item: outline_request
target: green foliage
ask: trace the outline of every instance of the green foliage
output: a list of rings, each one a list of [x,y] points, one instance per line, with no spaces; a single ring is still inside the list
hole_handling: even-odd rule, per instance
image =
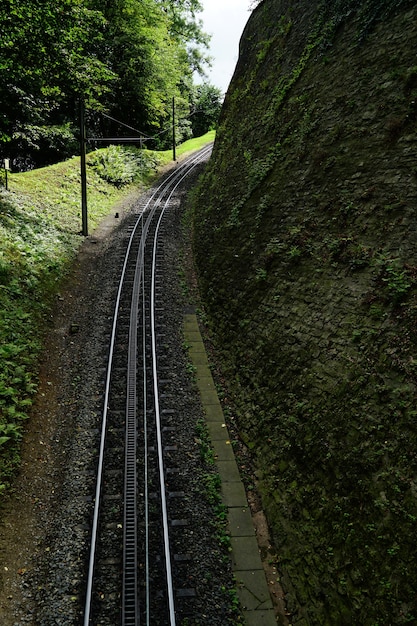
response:
[[[266,58],[268,54],[268,52],[273,42],[273,39],[267,39],[269,40],[262,41],[257,44],[258,51],[256,57],[256,59],[258,63],[262,63]]]
[[[150,135],[169,136],[172,96],[188,110],[193,70],[201,71],[206,60],[192,45],[206,45],[208,40],[195,16],[202,7],[197,0],[186,1],[122,0],[110,3],[100,0],[52,0],[46,4],[33,0],[5,0],[0,7],[0,28],[4,35],[0,52],[0,97],[2,101],[2,116],[0,120],[0,139],[8,145],[0,147],[0,157],[12,157],[14,169],[23,170],[41,166],[67,157],[75,151],[73,124],[78,125],[78,101],[83,98],[90,113],[87,123],[99,137],[120,134],[120,127],[98,115],[104,110],[111,112],[113,117],[131,125]],[[183,121],[178,141],[185,139],[190,125]]]
[[[191,122],[192,131],[194,136],[200,136],[211,130],[216,128],[222,105],[222,95],[220,89],[205,83],[194,88],[192,105]]]
[[[99,60],[105,22],[102,15],[77,0],[54,0],[45,4],[29,0],[6,0],[0,7],[0,28],[7,34],[0,50],[0,94],[3,104],[3,113],[1,121],[1,134],[10,141],[16,132],[22,137],[27,126],[61,125],[63,116],[68,118],[64,123],[74,119],[74,101],[81,93],[92,106],[98,105],[100,98],[107,92],[115,76],[106,65],[105,59]],[[9,156],[15,157],[20,152],[9,146]]]
[[[363,41],[369,33],[378,20],[386,19],[395,11],[413,3],[409,0],[321,0],[318,11],[321,16],[331,14],[335,29],[344,21],[350,18],[353,14],[357,14],[358,31],[357,33],[358,41]],[[331,45],[330,39],[327,43]]]
[[[255,280],[259,282],[265,281],[267,278],[267,270],[263,268],[257,268],[255,274]]]
[[[2,453],[0,457],[0,482],[6,486],[14,470],[21,433],[21,422],[27,418],[37,386],[37,361],[40,351],[39,327],[42,323],[51,294],[56,289],[70,255],[70,249],[75,240],[69,233],[67,241],[50,214],[40,212],[23,197],[2,192],[0,196],[0,434]]]
[[[221,481],[220,476],[217,472],[212,474],[207,474],[205,478],[206,494],[208,499],[211,504],[219,504],[221,500],[220,495]]]
[[[89,165],[95,169],[101,178],[113,185],[119,187],[136,181],[140,181],[144,175],[156,170],[158,163],[157,158],[152,154],[139,149],[134,149],[114,145],[104,150],[97,150],[89,159]]]
[[[80,160],[75,158],[49,167],[18,174],[10,174],[10,192],[0,188],[0,495],[6,491],[12,480],[19,463],[19,446],[23,422],[28,418],[38,381],[38,364],[50,308],[82,240],[80,236]],[[94,229],[115,204],[133,190],[127,183],[127,177],[144,186],[153,181],[158,163],[166,164],[172,155],[152,153],[148,151],[110,147],[87,156],[88,167],[88,213],[90,230]],[[192,150],[213,139],[213,134],[179,147],[178,154]]]
[[[408,273],[401,265],[398,259],[387,259],[383,257],[377,258],[377,264],[380,269],[380,279],[383,284],[383,290],[386,294],[386,298],[395,304],[399,304],[406,296],[412,286],[412,282]]]
[[[149,128],[151,124],[157,124],[170,109],[172,96],[178,93],[177,87],[181,74],[187,73],[186,60],[179,45],[175,45],[169,33],[170,25],[168,14],[163,10],[161,5],[150,0],[145,0],[139,3],[135,0],[124,0],[116,13],[111,9],[105,9],[104,15],[108,16],[109,40],[114,42],[108,58],[109,65],[117,74],[119,79],[114,93],[115,101],[114,111],[118,119],[138,120],[138,126]]]
[[[79,142],[77,136],[77,132],[69,121],[68,122],[60,126],[53,125],[47,126],[38,126],[29,124],[15,132],[13,136],[13,143],[16,153],[27,154],[29,152],[32,156],[33,161],[35,162],[38,154],[41,155],[41,161],[43,165],[48,165],[56,162],[64,158],[68,158],[79,151]]]
[[[21,436],[21,432],[20,427],[14,423],[5,423],[0,425],[0,446],[4,445],[4,444],[12,439],[19,440]],[[0,392],[1,394],[1,389]]]
[[[204,483],[205,495],[209,503],[212,505],[215,516],[213,523],[214,533],[220,545],[228,551],[230,550],[230,536],[227,530],[227,507],[222,503],[221,494],[221,478],[218,472],[213,470],[214,464],[214,454],[205,420],[201,418],[196,425],[196,429],[198,437],[197,442],[200,446],[200,452],[202,460],[208,467],[211,471],[207,472],[204,477]]]

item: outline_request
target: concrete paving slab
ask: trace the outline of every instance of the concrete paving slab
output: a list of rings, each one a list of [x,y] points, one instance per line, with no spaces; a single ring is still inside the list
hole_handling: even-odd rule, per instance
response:
[[[200,332],[198,323],[197,318],[195,314],[185,314],[184,317],[184,330],[185,332],[194,330]]]
[[[192,363],[198,372],[199,368],[202,367],[206,367],[207,365],[205,354],[201,351],[195,351],[194,349],[190,349],[189,354]]]
[[[225,423],[221,421],[207,421],[206,425],[209,435],[211,442],[218,441],[229,440],[229,432]]]
[[[205,382],[206,379],[212,382],[210,383],[214,385],[211,372],[207,363],[200,362],[202,363],[197,366],[196,378],[198,382],[199,381]]]
[[[189,324],[184,324],[184,336],[186,341],[187,341],[187,337],[191,336],[191,335],[194,337],[198,334],[196,333],[200,334],[199,331],[198,326]],[[201,335],[200,335],[199,340],[202,340]]]
[[[190,330],[186,332],[185,340],[187,344],[191,343],[195,343],[197,342],[202,343],[202,338],[200,333],[198,329],[194,330]]]
[[[252,536],[254,533],[254,526],[252,520],[252,516],[249,507],[234,507],[228,509],[228,525],[230,532],[232,536]]]
[[[201,399],[204,405],[208,405],[210,404],[215,405],[219,404],[217,393],[215,389],[199,389],[200,393]]]
[[[248,571],[235,571],[234,573],[238,587],[239,596],[244,607],[250,610],[259,610],[272,609],[272,603],[265,575],[264,570],[258,570]]]
[[[255,535],[250,536],[235,536],[231,537],[232,557],[232,562],[233,570],[254,570],[259,569],[262,567],[260,559],[259,549]]]
[[[237,482],[223,482],[221,486],[221,491],[222,501],[225,506],[230,507],[245,507],[248,505],[245,490],[241,481]]]
[[[201,392],[206,391],[216,391],[216,388],[212,377],[210,373],[208,376],[200,376],[199,373],[200,368],[198,368],[196,378],[198,387]],[[217,391],[216,394],[217,396]]]
[[[259,610],[251,611],[247,610],[249,611],[244,611],[245,622],[246,626],[277,626],[277,622],[275,618],[274,612],[271,610]]]
[[[185,340],[188,347],[189,354],[192,359],[194,360],[195,355],[200,354],[201,354],[203,359],[204,359],[204,362],[207,362],[207,356],[205,350],[204,343],[203,345],[202,341],[192,340],[187,336]]]
[[[200,332],[197,324],[195,322],[194,324],[192,323],[184,322],[184,326],[183,327],[184,331],[184,335],[188,335],[192,333],[198,333]]]
[[[241,482],[241,478],[235,461],[231,461],[225,460],[226,461],[218,460],[216,463],[222,482]]]
[[[204,405],[204,409],[206,416],[206,422],[215,422],[224,423],[224,416],[219,400],[217,403],[210,405]]]
[[[244,488],[235,459],[228,431],[209,367],[204,345],[200,334],[196,315],[185,315],[184,330],[185,341],[189,347],[189,356],[196,369],[196,380],[205,414],[207,427],[216,459],[216,464],[221,480],[221,491],[222,501],[228,511],[228,527],[231,537],[232,554],[231,552],[232,565],[237,581],[237,590],[246,626],[277,626],[271,599],[261,560],[251,515]]]
[[[234,461],[235,459],[234,452],[230,440],[226,439],[218,440],[212,441],[212,447],[214,451],[215,457],[217,460],[228,461],[226,460]]]

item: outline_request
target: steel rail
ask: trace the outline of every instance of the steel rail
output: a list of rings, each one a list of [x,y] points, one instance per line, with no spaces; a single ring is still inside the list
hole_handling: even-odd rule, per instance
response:
[[[159,468],[160,491],[162,508],[164,546],[167,590],[168,594],[168,599],[170,626],[175,626],[176,622],[173,583],[171,565],[171,557],[166,496],[164,463],[162,442],[161,421],[159,401],[159,392],[157,366],[156,337],[155,322],[155,290],[156,256],[159,230],[165,211],[168,206],[175,191],[180,184],[198,164],[197,160],[176,183],[172,189],[167,199],[159,217],[154,236],[153,251],[151,285],[151,328],[152,350],[152,363],[154,390],[155,418],[157,430],[157,441]]]
[[[148,232],[158,204],[166,191],[165,188],[147,216],[145,226],[143,218],[141,221],[142,229],[134,276],[130,309],[130,316],[128,350],[126,413],[125,468],[124,508],[123,529],[124,533],[123,552],[122,620],[122,626],[137,626],[138,622],[137,571],[137,526],[136,503],[136,445],[137,435],[136,412],[137,397],[136,382],[136,370],[138,337],[137,337],[140,291],[144,276],[144,253]],[[146,366],[143,373],[146,378]],[[143,328],[146,333],[144,323]],[[173,181],[177,180],[174,176]]]
[[[144,447],[144,469],[145,499],[145,604],[146,626],[150,626],[151,613],[150,612],[150,571],[149,538],[149,508],[148,475],[147,429],[147,409],[145,405],[144,410],[144,430],[145,436]],[[178,186],[196,165],[211,151],[211,147],[199,153],[183,176],[181,171],[175,180],[177,181],[167,200],[159,218],[156,231],[154,237],[154,253],[156,250],[156,242],[158,235],[159,228],[163,214],[168,205],[173,193]],[[158,451],[160,474],[163,478],[162,446],[161,445],[158,391],[156,380],[156,367],[153,366],[154,394],[154,403],[156,409],[155,413],[157,417],[158,447]],[[154,255],[153,257],[151,274],[152,278],[151,291],[151,333],[153,349],[153,365],[156,361],[155,350],[155,323],[152,311],[154,311],[155,261]],[[164,548],[166,561],[170,551],[169,548],[167,524],[167,515],[165,498],[165,494],[163,489],[161,498],[164,500],[163,509],[164,523],[163,523],[165,542],[167,544]],[[172,585],[172,577],[170,569],[170,561],[168,561],[168,581],[167,585],[171,618],[172,619],[174,615],[174,609]],[[143,364],[144,398],[145,403],[147,398],[146,388],[147,372],[145,352],[145,337],[143,340]],[[142,329],[144,337],[146,333],[145,324]],[[145,320],[145,313],[143,313],[143,320]]]
[[[126,271],[131,250],[138,226],[142,223],[141,248],[143,257],[144,251],[144,243],[152,215],[162,198],[164,191],[177,181],[175,188],[179,185],[178,179],[182,180],[186,177],[187,173],[182,176],[182,172],[189,168],[193,169],[211,151],[211,146],[191,156],[167,177],[161,183],[154,191],[148,200],[133,228],[127,245],[116,298],[113,316],[113,321],[109,345],[109,353],[107,363],[100,441],[93,515],[85,602],[83,626],[89,626],[91,614],[92,594],[97,542],[97,537],[103,474],[104,454],[106,435],[112,370],[117,328],[122,292],[125,283]],[[147,227],[143,228],[143,217],[148,208],[159,192],[161,196],[154,202],[154,206],[147,220]],[[134,393],[130,387],[128,393]]]

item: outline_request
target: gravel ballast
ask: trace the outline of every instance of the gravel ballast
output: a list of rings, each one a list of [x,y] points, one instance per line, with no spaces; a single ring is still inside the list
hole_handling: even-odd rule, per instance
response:
[[[5,505],[0,539],[1,561],[0,612],[2,626],[14,626],[18,624],[69,625],[81,624],[83,591],[89,536],[89,522],[91,514],[98,429],[101,416],[108,340],[126,236],[121,222],[142,198],[118,210],[119,218],[111,216],[82,245],[79,256],[51,314],[41,371],[40,389],[24,440],[21,472],[16,482],[15,491]],[[234,584],[228,553],[216,537],[215,513],[204,491],[204,478],[212,469],[202,462],[196,425],[203,417],[197,390],[191,376],[182,333],[183,314],[189,304],[180,286],[179,261],[182,248],[181,207],[175,207],[168,213],[163,258],[164,303],[162,309],[166,348],[169,352],[177,383],[173,402],[179,415],[177,437],[184,451],[184,467],[189,487],[187,495],[192,523],[191,534],[195,548],[190,569],[190,583],[196,590],[194,624],[235,624],[241,622],[233,594]],[[188,186],[194,183],[197,172],[188,181]]]

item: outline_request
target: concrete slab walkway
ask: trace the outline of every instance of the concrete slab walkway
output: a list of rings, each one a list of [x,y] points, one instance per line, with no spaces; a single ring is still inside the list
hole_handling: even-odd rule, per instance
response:
[[[189,347],[189,353],[192,363],[196,369],[196,379],[206,417],[206,422],[222,484],[221,491],[223,504],[227,507],[228,517],[228,529],[231,537],[232,555],[232,565],[237,584],[237,591],[245,621],[248,626],[276,626],[277,623],[263,567],[250,511],[229,436],[229,434],[210,370],[205,349],[195,314],[186,314],[184,320],[184,334],[186,343]]]

